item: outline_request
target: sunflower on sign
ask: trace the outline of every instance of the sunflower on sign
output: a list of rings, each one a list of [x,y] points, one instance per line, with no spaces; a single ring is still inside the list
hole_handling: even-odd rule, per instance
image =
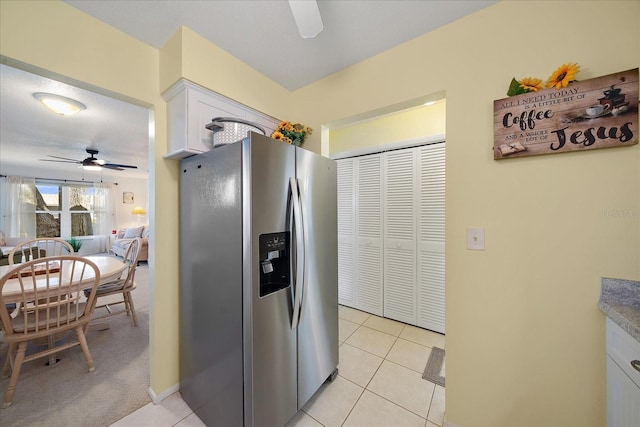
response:
[[[560,89],[567,86],[571,82],[575,81],[575,76],[579,70],[579,66],[575,63],[562,64],[563,65],[553,72],[551,76],[547,80],[545,86],[548,88],[553,88]],[[520,80],[513,78],[508,89],[507,96],[513,96],[531,92],[537,92],[538,90],[543,89],[543,84],[541,79],[532,77],[526,77]]]
[[[548,79],[546,85],[548,89],[554,87],[557,89],[561,89],[562,87],[566,87],[571,82],[575,80],[575,75],[579,70],[579,66],[573,62],[568,64],[564,64],[555,71]]]

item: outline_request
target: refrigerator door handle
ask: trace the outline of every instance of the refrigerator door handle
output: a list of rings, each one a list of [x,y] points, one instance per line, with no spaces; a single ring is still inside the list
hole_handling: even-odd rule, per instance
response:
[[[292,329],[295,329],[299,323],[300,305],[302,294],[302,290],[304,279],[304,249],[305,251],[304,243],[300,199],[295,178],[291,177],[289,182],[292,196],[293,213],[296,241],[295,245],[296,259],[296,271],[295,280],[293,288],[293,314],[291,324]]]
[[[302,292],[298,317],[298,325],[302,322],[308,285],[308,266],[307,255],[309,247],[308,242],[309,235],[307,232],[307,217],[305,209],[306,195],[304,188],[304,179],[297,179],[300,205],[301,220],[303,232],[302,239],[304,249],[303,260],[303,271],[302,284],[301,288]]]

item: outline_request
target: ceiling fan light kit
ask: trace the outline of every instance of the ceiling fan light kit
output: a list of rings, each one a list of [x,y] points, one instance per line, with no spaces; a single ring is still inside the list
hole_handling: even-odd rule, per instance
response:
[[[41,102],[45,107],[54,112],[61,115],[73,115],[87,108],[85,105],[73,99],[58,95],[46,93],[38,92],[33,94],[34,98]]]
[[[288,2],[300,34],[302,38],[315,38],[323,29],[323,23],[316,0],[289,0]]]

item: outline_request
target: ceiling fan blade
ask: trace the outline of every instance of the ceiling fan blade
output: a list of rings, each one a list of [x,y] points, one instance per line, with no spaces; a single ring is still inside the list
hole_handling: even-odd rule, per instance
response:
[[[316,0],[289,0],[288,2],[300,34],[302,38],[315,38],[323,29],[323,23]]]
[[[82,162],[75,159],[73,159],[57,156],[52,155],[48,155],[46,156],[58,159],[66,160],[75,162],[80,163]]]
[[[109,164],[105,164],[100,166],[107,169],[116,170],[120,170],[118,171],[124,170],[123,168],[118,165]]]
[[[61,160],[43,159],[38,159],[41,161],[54,162],[65,163],[69,163],[80,164],[81,162],[73,160]]]
[[[98,149],[87,148],[87,152],[91,156],[82,160],[78,160],[62,157],[51,155],[46,155],[54,159],[39,159],[42,161],[68,163],[72,163],[82,165],[79,167],[84,167],[88,169],[95,167],[121,171],[126,168],[133,169],[137,169],[138,166],[121,164],[111,163],[105,160],[94,157],[98,153]]]
[[[137,166],[132,165],[118,164],[110,163],[106,163],[102,165],[104,167],[113,169],[118,168],[128,168],[137,169]]]

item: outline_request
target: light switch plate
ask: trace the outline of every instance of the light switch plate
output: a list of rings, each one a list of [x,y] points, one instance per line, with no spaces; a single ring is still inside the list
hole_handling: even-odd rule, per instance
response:
[[[474,250],[485,250],[485,241],[484,228],[480,227],[475,227],[473,228],[467,228],[467,249]]]

